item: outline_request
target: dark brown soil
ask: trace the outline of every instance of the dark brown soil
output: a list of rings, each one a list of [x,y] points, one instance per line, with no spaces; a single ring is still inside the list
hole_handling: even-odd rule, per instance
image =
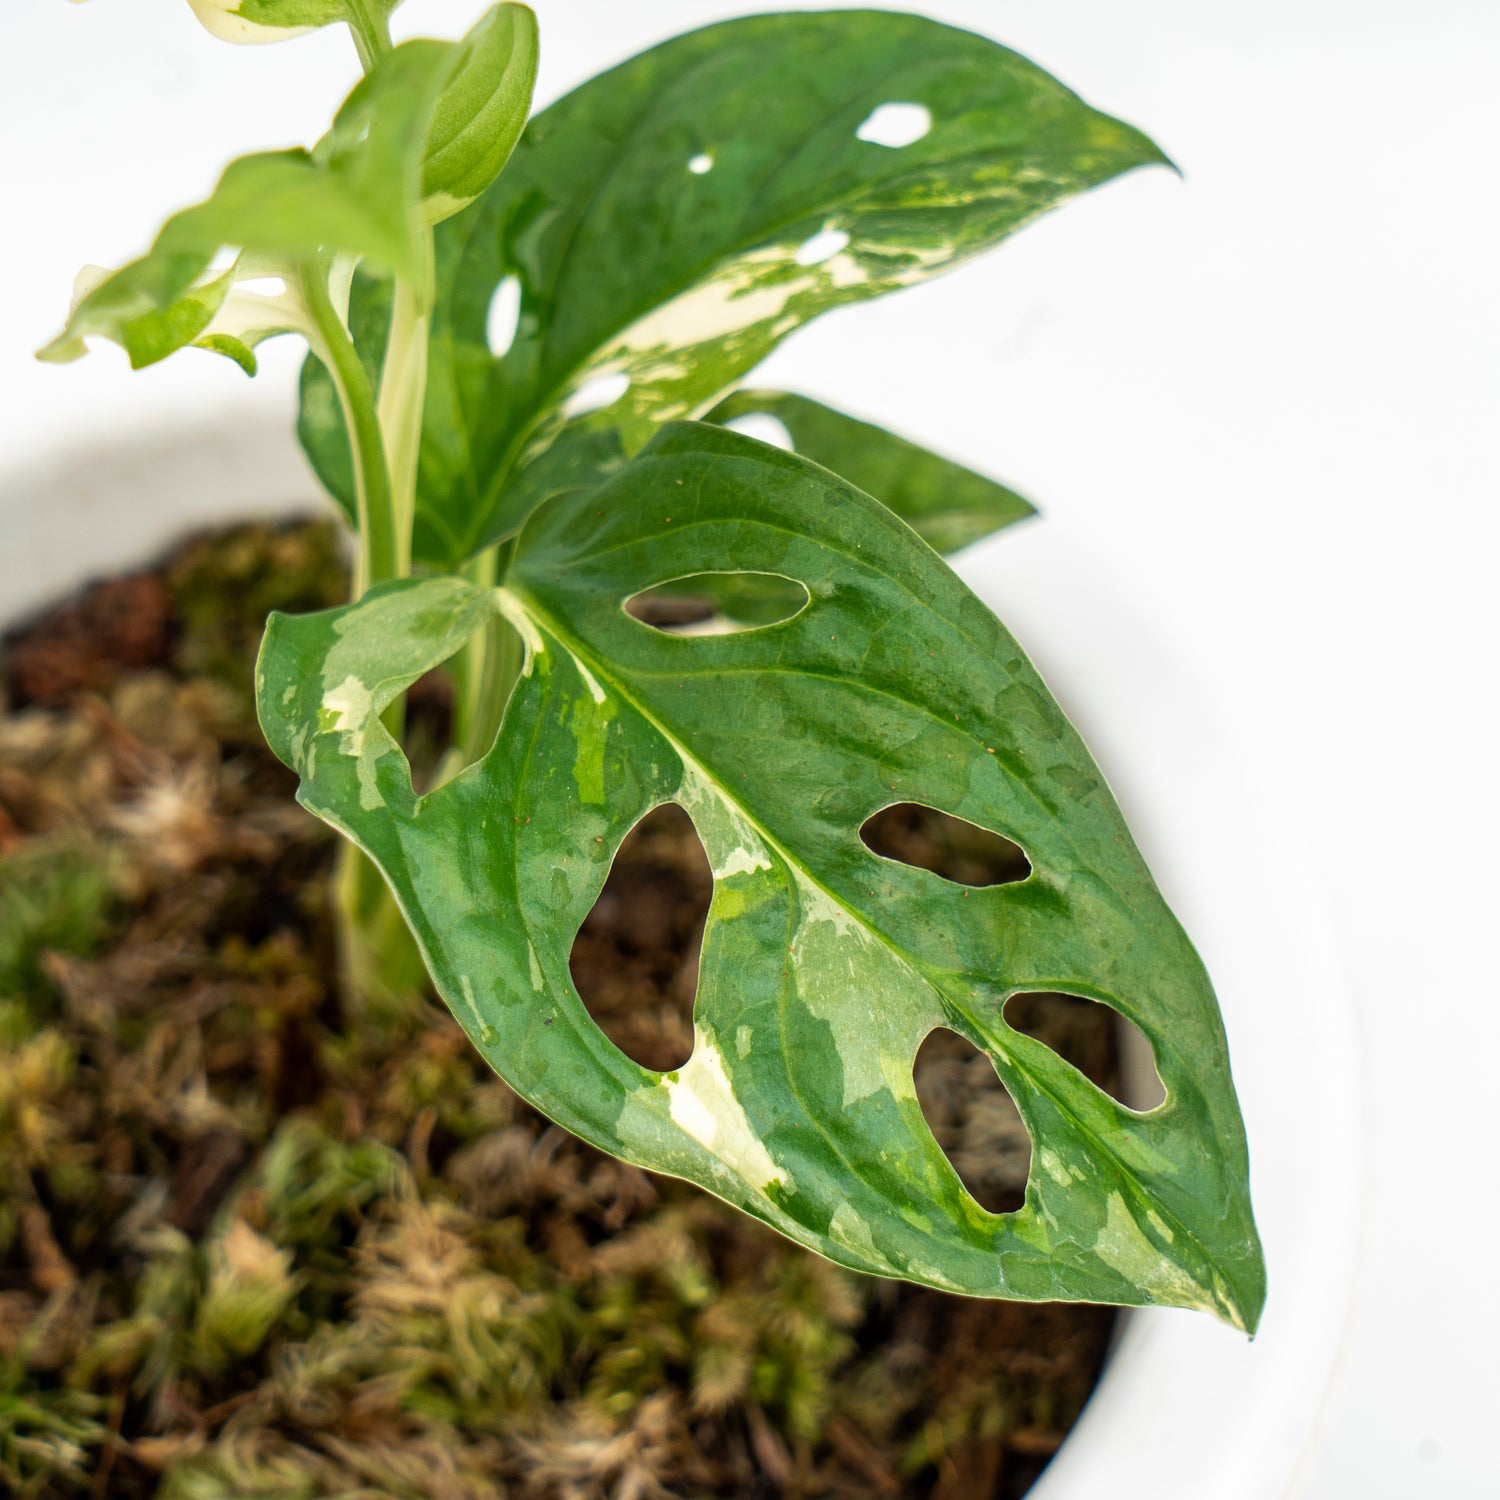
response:
[[[338,991],[326,902],[332,838],[292,802],[293,779],[261,745],[249,699],[250,661],[266,609],[320,607],[340,598],[344,578],[327,528],[242,529],[192,545],[161,569],[101,586],[5,644],[0,722],[0,1493],[193,1500],[335,1496],[537,1500],[912,1496],[973,1500],[1020,1496],[1061,1441],[1097,1377],[1113,1320],[1110,1310],[969,1300],[843,1272],[684,1184],[621,1165],[549,1125],[486,1071],[442,1007],[424,995],[355,1016]],[[574,976],[598,1020],[625,1051],[656,1068],[685,1061],[708,873],[687,818],[663,809],[633,833],[573,951]],[[982,1202],[1017,1206],[1030,1144],[990,1065],[957,1036],[937,1032],[917,1060],[918,1087],[936,1135]],[[1030,1023],[1109,1087],[1116,1064],[1107,1022],[1040,1000]],[[929,866],[942,833],[903,812],[875,832],[885,853]],[[435,678],[412,713],[435,741],[445,690]]]

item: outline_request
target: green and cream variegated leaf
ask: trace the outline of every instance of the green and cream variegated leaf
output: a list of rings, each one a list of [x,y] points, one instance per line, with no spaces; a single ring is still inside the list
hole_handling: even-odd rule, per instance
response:
[[[372,23],[383,25],[403,0],[188,0],[196,16],[206,29],[222,40],[240,44],[261,44],[282,41],[331,24],[347,23],[355,27]]]
[[[617,429],[623,451],[637,451],[660,421],[705,412],[789,334],[823,312],[919,282],[955,266],[1072,195],[1164,157],[1144,135],[1088,106],[1035,65],[985,38],[918,17],[867,10],[761,16],[718,24],[668,42],[591,81],[535,117],[497,184],[440,230],[415,549],[418,560],[449,567],[517,528],[538,491],[526,476],[561,428]],[[349,503],[347,443],[322,369],[306,370],[301,438],[325,484]],[[896,145],[877,126],[891,105],[930,127]],[[520,311],[500,330],[491,316],[497,299],[514,298]]]
[[[820,467],[717,426],[672,423],[596,492],[567,492],[540,506],[523,527],[502,587],[484,590],[452,577],[386,584],[348,608],[270,623],[257,676],[261,719],[274,750],[301,775],[300,800],[371,854],[407,915],[445,1000],[492,1065],[540,1110],[608,1151],[696,1182],[845,1266],[981,1295],[1199,1307],[1253,1330],[1264,1298],[1264,1271],[1247,1196],[1245,1143],[1214,997],[1201,963],[1145,869],[1098,769],[1012,638],[944,564],[883,507]],[[681,1070],[654,1074],[624,1057],[590,1018],[569,976],[569,949],[627,832],[651,808],[672,801],[691,814],[715,874],[694,1011],[695,1051]],[[919,1043],[936,1027],[952,1028],[988,1054],[1034,1138],[1033,1167],[1022,1211],[993,1216],[969,1197],[924,1122],[911,1076]],[[440,788],[419,797],[381,710],[498,614],[525,638],[527,658],[492,751]],[[1015,992],[1060,990],[1114,1005],[1150,1038],[1167,1101],[1146,1115],[1118,1105],[1048,1048],[1004,1023],[1002,1005]],[[903,800],[923,803],[1015,840],[1033,869],[1021,882],[972,891],[871,853],[858,831],[875,810]],[[672,637],[629,617],[623,602],[643,589],[701,571],[776,573],[806,587],[807,607],[785,622],[726,636]]]

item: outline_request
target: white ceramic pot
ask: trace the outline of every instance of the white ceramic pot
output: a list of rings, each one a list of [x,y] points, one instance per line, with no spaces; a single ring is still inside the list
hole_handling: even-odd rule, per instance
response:
[[[1218,685],[1193,680],[1171,641],[1151,638],[1110,567],[1063,523],[1031,522],[970,550],[958,569],[1022,641],[1104,767],[1158,879],[1206,958],[1221,998],[1250,1139],[1254,1195],[1269,1262],[1270,1296],[1261,1332],[1253,1343],[1202,1314],[1159,1310],[1129,1313],[1097,1392],[1033,1494],[1046,1500],[1274,1500],[1297,1492],[1350,1313],[1361,1206],[1355,1045],[1343,981],[1315,909],[1301,887],[1298,840],[1248,756],[1220,730],[1213,708]],[[76,452],[0,479],[0,625],[14,623],[95,578],[147,563],[190,532],[217,523],[325,509],[285,427],[241,422],[94,452]]]

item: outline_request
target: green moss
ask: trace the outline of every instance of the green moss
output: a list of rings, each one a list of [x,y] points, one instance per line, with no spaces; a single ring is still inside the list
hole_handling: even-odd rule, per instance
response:
[[[100,1419],[104,1404],[100,1398],[85,1391],[40,1384],[27,1373],[24,1357],[14,1356],[0,1364],[0,1490],[19,1499],[53,1493],[85,1493],[108,1428]]]
[[[264,525],[241,526],[198,539],[183,550],[166,572],[166,583],[180,627],[175,663],[181,675],[206,677],[229,683],[249,700],[252,692],[251,671],[266,617],[273,610],[298,612],[329,607],[347,600],[348,574],[341,533],[332,523],[312,522],[283,527]]]
[[[38,959],[47,951],[84,956],[94,951],[110,932],[117,905],[117,863],[108,851],[91,841],[30,845],[0,860],[0,1042],[17,1041],[30,1032],[37,1016],[49,1006],[55,992]]]

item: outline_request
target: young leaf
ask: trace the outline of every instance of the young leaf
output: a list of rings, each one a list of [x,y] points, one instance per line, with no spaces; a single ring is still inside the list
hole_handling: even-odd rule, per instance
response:
[[[87,336],[108,337],[125,349],[133,368],[144,368],[186,345],[200,342],[231,290],[236,268],[204,277],[205,263],[200,256],[149,255],[113,274],[100,267],[86,266],[75,281],[74,296],[65,331],[37,353],[39,360],[68,363],[88,353]]]
[[[759,390],[734,392],[709,413],[706,420],[725,424],[750,415],[770,416],[783,424],[796,452],[835,472],[885,504],[939,552],[950,553],[1035,513],[1029,502],[1003,486],[892,433],[796,394]]]
[[[497,4],[458,44],[458,61],[439,99],[428,130],[422,176],[424,207],[429,223],[437,223],[466,207],[492,183],[508,160],[528,120],[538,61],[538,32],[534,13],[524,4]]]
[[[85,337],[103,336],[125,346],[134,367],[150,364],[195,341],[215,348],[212,321],[229,292],[235,276],[208,270],[220,252],[229,248],[271,265],[297,266],[335,255],[367,258],[403,276],[418,277],[423,271],[419,186],[424,132],[438,91],[454,64],[454,46],[419,40],[394,49],[349,95],[328,135],[311,151],[293,150],[249,156],[230,163],[209,199],[168,219],[147,255],[87,289],[74,305],[64,332],[39,353],[45,360],[69,360],[86,352]],[[296,307],[288,300],[283,328],[299,328]]]
[[[985,38],[909,14],[849,11],[751,17],[715,25],[668,42],[587,83],[534,119],[496,186],[438,232],[438,301],[433,325],[415,546],[418,559],[446,568],[518,527],[535,487],[515,483],[565,419],[621,429],[625,450],[636,451],[660,420],[703,412],[791,332],[822,312],[924,280],[971,256],[1070,196],[1164,156],[1143,134],[1092,109],[1035,65]],[[311,368],[303,385],[313,407],[299,428],[315,469],[337,494],[347,465],[336,408],[316,392],[325,375]],[[919,139],[885,145],[870,127],[890,103],[910,104],[931,123]],[[492,301],[514,276],[521,312],[502,355],[492,351],[488,325]]]
[[[1097,768],[1013,640],[938,558],[882,507],[822,468],[719,427],[672,423],[595,493],[569,492],[539,507],[521,532],[503,588],[483,590],[449,577],[384,586],[346,609],[270,622],[257,675],[259,711],[272,748],[301,775],[300,800],[375,858],[414,928],[440,992],[490,1062],[523,1096],[576,1133],[643,1166],[688,1178],[846,1266],[980,1295],[1196,1306],[1253,1330],[1264,1296],[1264,1271],[1247,1197],[1245,1143],[1214,998],[1200,961],[1147,873]],[[625,835],[647,810],[673,800],[690,812],[716,875],[695,1003],[695,1052],[681,1071],[656,1075],[625,1058],[589,1017],[569,977],[568,952]],[[528,657],[491,753],[434,792],[414,796],[407,763],[379,718],[385,705],[499,612],[526,638]],[[922,1119],[911,1072],[918,1045],[941,1025],[987,1052],[1036,1142],[1025,1208],[991,1216],[968,1195]],[[1167,1102],[1146,1116],[1124,1109],[1043,1044],[1005,1024],[1004,1000],[1029,990],[1065,990],[1115,1006],[1151,1040]],[[1023,882],[970,890],[872,854],[858,833],[873,811],[902,800],[921,802],[1016,841],[1034,872]],[[701,571],[769,571],[804,585],[810,602],[786,622],[729,636],[671,637],[628,617],[623,601],[663,581]]]
[[[235,43],[255,44],[282,41],[332,23],[345,22],[356,28],[384,23],[403,0],[188,0],[201,24],[218,38]]]

